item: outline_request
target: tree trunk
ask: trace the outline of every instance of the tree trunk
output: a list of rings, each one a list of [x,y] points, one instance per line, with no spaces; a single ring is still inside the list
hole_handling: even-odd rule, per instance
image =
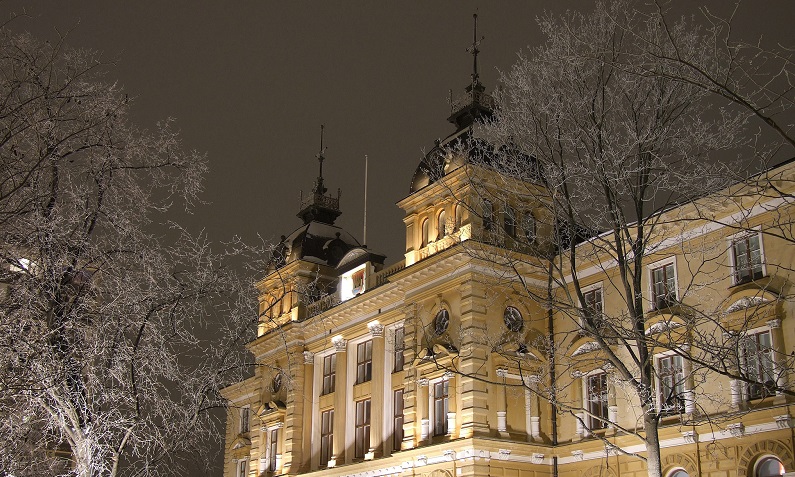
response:
[[[658,421],[654,409],[647,409],[644,415],[644,423],[646,430],[647,464],[648,477],[662,477],[661,458],[660,445],[658,431]]]

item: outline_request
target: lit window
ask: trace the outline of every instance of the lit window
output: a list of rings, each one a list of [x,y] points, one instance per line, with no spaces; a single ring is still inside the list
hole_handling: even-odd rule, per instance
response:
[[[336,361],[336,354],[331,354],[323,357],[323,372],[322,393],[323,395],[335,392]]]
[[[511,306],[507,306],[504,312],[504,322],[509,331],[518,332],[522,330],[523,326],[523,318],[520,312],[517,308]]]
[[[599,372],[587,376],[585,380],[586,384],[586,392],[587,408],[589,415],[587,419],[589,430],[605,429],[608,425],[608,391],[607,374],[603,372]]]
[[[405,364],[405,357],[404,352],[405,348],[405,344],[404,342],[405,338],[404,327],[395,328],[394,335],[394,372],[403,371]]]
[[[746,384],[746,396],[748,400],[764,398],[775,394],[776,383],[775,379],[771,332],[767,330],[749,335],[742,340],[742,348],[741,352],[743,365],[742,370],[746,378],[755,382]]]
[[[659,413],[664,414],[672,414],[684,412],[684,402],[685,380],[683,365],[683,358],[678,355],[669,355],[658,358],[657,363],[657,368],[659,388],[658,391]]]
[[[446,378],[433,384],[433,397],[434,429],[434,436],[441,436],[449,433],[448,424],[449,400],[449,382]]]
[[[365,382],[370,381],[372,376],[372,340],[368,340],[357,345],[357,372],[356,385]]]
[[[364,458],[366,452],[368,452],[370,445],[370,417],[371,403],[370,399],[359,401],[356,402],[355,411],[355,458]]]
[[[759,460],[755,467],[755,477],[774,477],[783,476],[786,471],[782,463],[778,458],[771,456],[767,456]]]
[[[676,301],[676,283],[675,272],[673,263],[669,263],[653,269],[651,273],[652,277],[652,288],[654,309],[663,309],[667,308]]]
[[[445,210],[441,210],[437,217],[437,239],[440,239],[446,235],[446,214]]]
[[[507,205],[506,205],[504,213],[504,228],[506,235],[513,238],[516,234],[516,221],[515,212],[513,208]]]
[[[753,234],[737,239],[732,242],[732,254],[734,269],[733,277],[735,285],[748,282],[761,278],[764,274],[760,234]]]
[[[249,414],[250,408],[247,406],[240,408],[240,433],[243,434],[248,433],[250,429],[250,419]]]
[[[462,216],[461,218],[462,212],[462,210],[460,205],[456,204],[453,209],[454,215],[453,220],[454,226],[454,230],[458,231],[461,225]]]
[[[493,216],[494,214],[492,202],[487,199],[483,199],[481,206],[482,217],[483,223],[483,227],[485,230],[492,231],[494,227],[494,223]]]
[[[449,314],[446,309],[442,309],[436,314],[434,321],[434,331],[437,336],[442,335],[447,329],[449,325]]]
[[[394,404],[393,427],[394,431],[393,436],[393,449],[397,451],[401,449],[401,444],[404,436],[403,432],[404,410],[404,406],[403,389],[394,390]]]

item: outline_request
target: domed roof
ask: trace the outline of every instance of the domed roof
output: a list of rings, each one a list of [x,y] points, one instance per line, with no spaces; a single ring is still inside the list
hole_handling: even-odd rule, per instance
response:
[[[310,222],[298,228],[287,237],[282,236],[281,241],[272,254],[271,267],[278,268],[295,260],[302,260],[314,262],[335,268],[342,258],[352,249],[361,246],[353,236],[340,227],[319,222]]]
[[[412,178],[410,193],[413,193],[435,182],[444,176],[474,159],[478,162],[480,158],[486,157],[492,153],[494,148],[486,141],[471,138],[471,126],[453,134],[442,141],[437,141],[434,147],[424,157],[419,164]]]

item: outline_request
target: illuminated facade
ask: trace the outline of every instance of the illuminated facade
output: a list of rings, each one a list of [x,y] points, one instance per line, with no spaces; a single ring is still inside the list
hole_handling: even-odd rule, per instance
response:
[[[489,113],[492,101],[475,76],[450,120],[457,130],[426,156],[413,177],[409,195],[397,204],[405,211],[406,251],[403,261],[384,267],[384,257],[369,251],[333,223],[339,212],[338,199],[326,195],[321,174],[310,198],[301,205],[302,226],[289,237],[284,237],[266,277],[259,284],[262,319],[256,339],[247,345],[260,365],[253,377],[224,389],[231,404],[227,421],[225,476],[294,475],[353,476],[645,476],[643,460],[615,451],[606,441],[629,452],[644,453],[638,439],[618,429],[638,429],[637,405],[621,391],[608,366],[593,365],[599,350],[573,324],[517,290],[503,268],[484,257],[517,253],[532,262],[532,250],[520,250],[518,237],[543,247],[542,237],[552,234],[542,182],[522,184],[525,190],[535,190],[537,199],[495,207],[478,188],[500,187],[496,173],[467,164],[466,156],[444,153],[470,134],[473,120]],[[723,304],[721,318],[728,328],[744,321],[747,350],[742,365],[778,386],[790,389],[786,358],[795,348],[795,306],[786,293],[792,283],[793,258],[791,242],[776,235],[782,217],[795,213],[791,199],[758,200],[751,206],[729,204],[713,212],[719,220],[741,211],[745,230],[693,221],[686,231],[670,231],[680,239],[658,246],[647,270],[650,332],[678,327],[682,317],[670,306],[674,301],[709,300]],[[716,375],[705,382],[694,382],[690,364],[676,353],[664,352],[654,356],[659,375],[654,393],[661,412],[671,411],[660,428],[664,476],[768,476],[794,471],[792,397]],[[585,357],[577,364],[561,359],[556,373],[571,402],[581,403],[582,413],[556,413],[540,391],[550,378],[548,358],[539,346],[551,326],[559,327],[555,336],[569,333],[568,358]],[[708,272],[709,291],[683,290],[692,262],[684,243],[707,241],[723,266]],[[583,272],[586,308],[601,312],[620,305],[608,284],[613,270],[605,263]],[[795,163],[791,162],[769,172],[786,195],[795,192]],[[524,282],[542,296],[548,280],[542,273],[529,271]],[[724,399],[698,400],[698,395],[722,395]],[[691,204],[665,214],[687,214]],[[689,419],[707,414],[715,420]]]

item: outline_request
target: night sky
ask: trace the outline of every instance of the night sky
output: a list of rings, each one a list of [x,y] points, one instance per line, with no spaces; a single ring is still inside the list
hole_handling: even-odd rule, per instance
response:
[[[510,68],[519,50],[542,42],[535,19],[546,10],[556,13],[589,6],[590,2],[555,0],[479,2],[468,0],[425,2],[278,2],[262,1],[186,2],[0,1],[0,11],[5,19],[13,12],[28,14],[9,24],[14,31],[27,30],[42,39],[56,40],[58,33],[66,34],[69,45],[97,49],[117,64],[108,79],[116,79],[133,99],[133,121],[149,129],[160,119],[175,118],[186,148],[206,152],[210,165],[203,205],[181,220],[194,232],[204,229],[213,241],[224,241],[237,234],[248,241],[274,240],[298,227],[299,190],[309,191],[316,176],[320,124],[326,124],[324,178],[331,194],[342,188],[342,217],[336,222],[362,241],[364,156],[369,155],[368,246],[387,255],[388,264],[401,259],[404,248],[402,213],[394,204],[407,195],[411,176],[425,150],[454,130],[447,121],[450,89],[457,98],[470,80],[472,60],[466,49],[472,42],[472,13],[479,13],[480,71],[483,84],[492,92],[501,70]],[[794,45],[791,25],[795,17],[795,3],[791,0],[746,1],[740,8],[738,26],[747,38],[765,34],[765,40]],[[674,3],[684,15],[697,13],[695,2],[681,0]],[[714,1],[715,11],[726,13],[732,2]]]
[[[490,93],[497,84],[500,69],[507,70],[515,61],[518,50],[543,42],[535,18],[546,10],[560,15],[568,9],[589,9],[593,2],[566,0],[521,0],[490,2],[467,0],[382,2],[364,1],[331,2],[285,1],[127,1],[0,1],[0,15],[28,14],[11,22],[8,28],[52,41],[65,33],[68,45],[101,50],[107,60],[118,62],[107,80],[117,80],[133,100],[132,121],[149,129],[159,120],[174,118],[186,148],[207,153],[210,169],[203,198],[208,202],[179,220],[195,233],[204,229],[212,241],[225,241],[236,235],[252,243],[259,235],[270,242],[298,227],[299,191],[309,192],[316,176],[320,125],[325,124],[325,182],[331,194],[342,188],[342,217],[336,222],[362,241],[364,157],[369,155],[368,245],[393,263],[403,257],[405,235],[401,212],[394,204],[408,194],[411,177],[424,152],[455,129],[447,122],[449,90],[457,97],[470,82],[472,59],[466,50],[472,41],[472,15],[477,9],[479,21],[481,81]],[[795,0],[748,0],[740,8],[735,26],[747,40],[763,35],[767,43],[795,46]],[[694,0],[676,0],[672,6],[683,15],[699,14]],[[714,13],[727,15],[734,2],[713,0]]]

